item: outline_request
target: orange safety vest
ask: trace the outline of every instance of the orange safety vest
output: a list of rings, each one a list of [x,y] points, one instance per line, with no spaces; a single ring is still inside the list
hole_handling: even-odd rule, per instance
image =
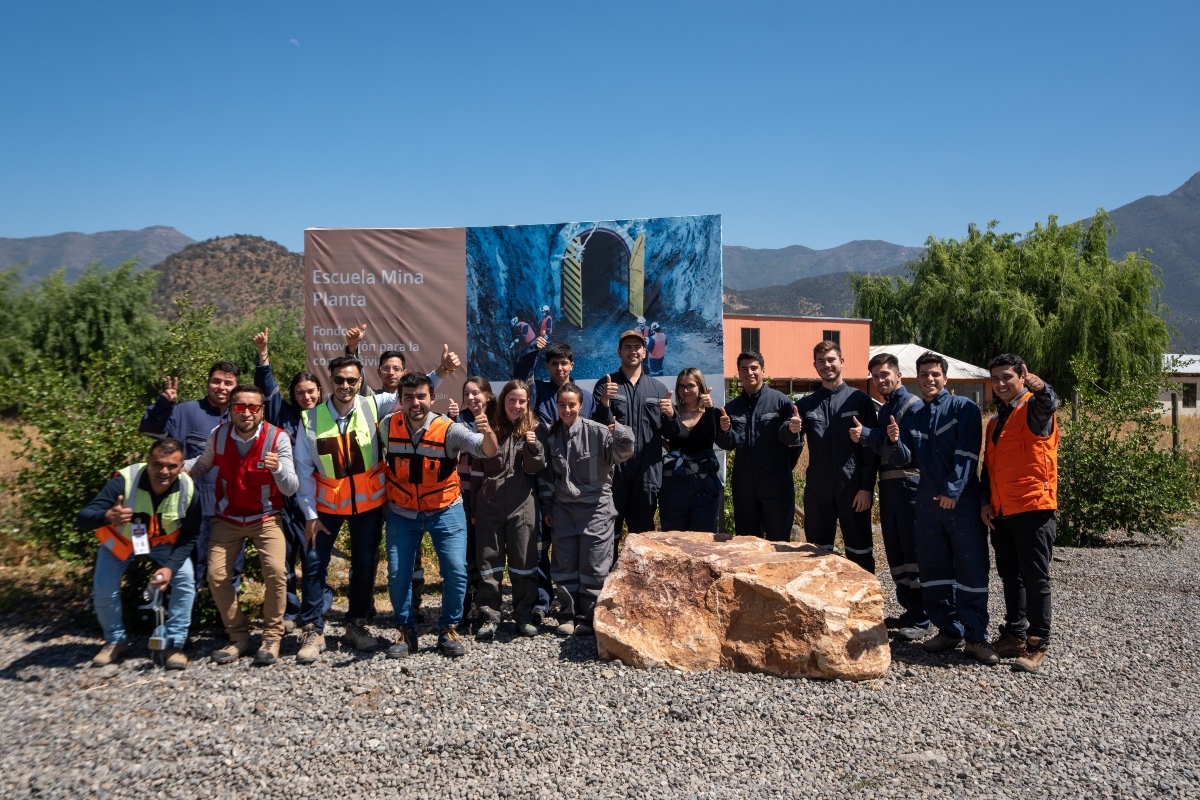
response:
[[[160,500],[157,513],[153,511],[153,501],[151,493],[139,488],[140,479],[146,463],[137,463],[126,467],[114,474],[125,480],[124,505],[135,514],[130,523],[119,529],[112,525],[105,525],[95,531],[96,538],[120,561],[127,561],[133,554],[132,525],[135,520],[144,521],[147,525],[150,547],[177,542],[180,523],[186,515],[194,493],[194,482],[185,472],[179,475],[173,492]]]
[[[453,504],[460,497],[460,482],[457,470],[457,458],[447,458],[445,439],[452,421],[445,416],[435,415],[424,431],[417,445],[413,445],[404,414],[398,412],[390,415],[386,461],[387,495],[392,502],[403,508],[415,511],[428,512],[441,510]]]
[[[1027,391],[1014,406],[1008,417],[997,441],[993,441],[993,434],[999,418],[993,418],[987,425],[984,463],[988,471],[992,508],[998,516],[1009,516],[1028,511],[1057,509],[1057,451],[1059,435],[1056,420],[1052,420],[1051,434],[1042,438],[1029,428],[1026,406],[1033,394]]]
[[[348,515],[368,511],[382,506],[385,500],[383,465],[376,461],[376,407],[374,398],[357,396],[355,410],[344,434],[340,432],[326,402],[303,412],[304,433],[316,467],[313,474],[317,485],[316,500],[319,511],[331,514]]]

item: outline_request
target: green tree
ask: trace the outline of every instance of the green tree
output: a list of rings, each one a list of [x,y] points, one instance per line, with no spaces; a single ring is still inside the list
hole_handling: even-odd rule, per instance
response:
[[[248,318],[241,321],[227,321],[213,327],[216,350],[241,368],[244,381],[251,382],[254,367],[257,363],[257,351],[253,343],[253,336],[265,328],[269,328],[269,350],[272,367],[277,380],[285,387],[293,374],[306,368],[306,348],[303,336],[303,310],[274,306],[261,308]]]
[[[1158,374],[1171,329],[1160,315],[1167,310],[1160,304],[1161,271],[1141,253],[1131,253],[1118,261],[1107,256],[1107,240],[1115,231],[1106,212],[1100,208],[1091,222],[1060,226],[1054,216],[1025,235],[995,232],[995,220],[982,232],[972,223],[964,240],[929,238],[925,254],[910,266],[910,278],[863,275],[850,277],[856,294],[855,316],[871,318],[873,344],[912,342],[981,366],[1002,352],[1018,352],[1043,376],[1065,391],[1078,379],[1095,377],[1074,375],[1070,366],[1077,357],[1097,368],[1101,385]]]

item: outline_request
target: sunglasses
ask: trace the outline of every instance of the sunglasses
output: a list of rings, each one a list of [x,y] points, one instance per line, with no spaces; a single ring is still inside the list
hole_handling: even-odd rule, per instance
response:
[[[334,376],[332,380],[337,386],[348,385],[352,386],[357,384],[361,379],[342,376]]]
[[[235,412],[240,413],[257,413],[264,407],[260,404],[235,403],[232,407]]]

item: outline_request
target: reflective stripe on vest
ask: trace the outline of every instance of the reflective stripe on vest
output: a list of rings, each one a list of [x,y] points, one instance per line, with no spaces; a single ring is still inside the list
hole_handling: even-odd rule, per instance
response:
[[[353,514],[382,506],[385,496],[383,466],[377,459],[377,407],[372,397],[355,396],[355,407],[348,418],[346,434],[341,432],[327,402],[302,412],[304,432],[316,465],[317,503],[319,510],[336,514]]]
[[[1029,428],[1026,405],[1032,396],[1032,392],[1026,392],[1012,409],[1000,433],[999,441],[992,441],[998,418],[993,418],[986,429],[984,461],[988,471],[992,507],[997,515],[1006,516],[1036,510],[1057,510],[1057,450],[1059,434],[1056,420],[1052,420],[1050,434],[1043,438]]]
[[[194,493],[194,481],[185,473],[180,474],[175,485],[175,489],[160,502],[158,514],[154,512],[153,497],[149,491],[138,488],[146,463],[134,463],[115,473],[124,479],[124,507],[130,509],[134,515],[130,522],[120,529],[108,524],[96,530],[95,534],[102,544],[111,551],[114,556],[123,561],[133,555],[132,528],[134,521],[144,522],[148,525],[150,547],[177,542],[180,522],[186,515]]]
[[[264,421],[257,436],[244,456],[239,453],[236,442],[232,441],[233,425],[227,422],[219,427],[214,435],[214,466],[217,470],[215,493],[215,517],[239,525],[250,525],[283,510],[284,496],[277,487],[274,477],[263,461],[266,452],[274,452],[279,437],[286,434],[280,429]]]
[[[388,442],[386,458],[387,494],[391,501],[401,507],[415,511],[435,511],[450,507],[460,496],[460,484],[457,468],[457,459],[447,457],[445,443],[446,435],[452,422],[446,417],[437,414],[429,423],[414,447],[403,412],[391,414],[388,420]]]

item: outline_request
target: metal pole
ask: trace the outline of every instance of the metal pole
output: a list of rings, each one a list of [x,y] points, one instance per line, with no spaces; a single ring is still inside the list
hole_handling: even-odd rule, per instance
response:
[[[1074,424],[1078,422],[1078,414],[1079,396],[1078,392],[1073,392],[1072,395],[1071,420]]]
[[[1177,392],[1171,392],[1172,428],[1172,439],[1173,449],[1178,452],[1180,445],[1180,428],[1179,424],[1180,408],[1180,398]]]

